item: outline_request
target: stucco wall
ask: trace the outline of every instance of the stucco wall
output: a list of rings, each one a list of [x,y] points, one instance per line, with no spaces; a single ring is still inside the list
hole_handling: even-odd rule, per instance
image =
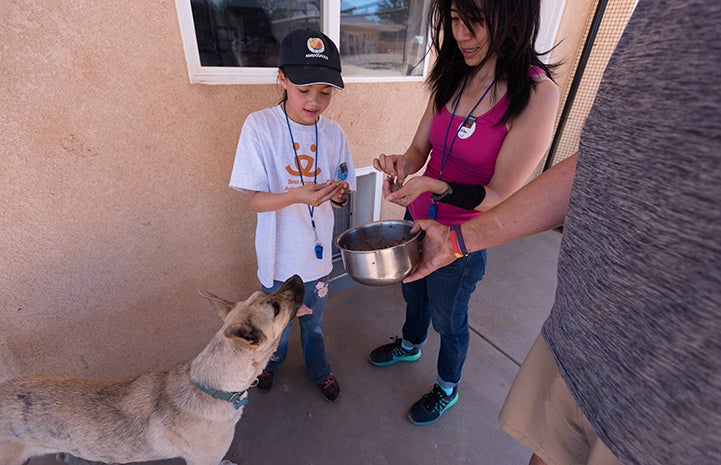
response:
[[[101,377],[127,374],[160,367],[193,356],[219,325],[213,310],[197,292],[201,288],[229,298],[241,299],[257,288],[253,242],[256,215],[247,208],[245,196],[227,187],[241,123],[249,112],[274,104],[280,95],[276,86],[209,86],[189,84],[174,1],[93,3],[57,1],[45,2],[19,1],[2,3],[2,121],[0,204],[0,380],[29,370]],[[403,151],[425,104],[424,87],[419,84],[349,84],[345,91],[337,93],[326,115],[339,121],[346,130],[357,166],[367,166],[380,151]]]
[[[239,130],[247,113],[276,103],[279,94],[276,86],[217,86],[189,85],[174,1],[81,3],[56,0],[41,2],[17,0],[0,5],[2,57],[0,196],[0,380],[29,371],[104,378],[162,368],[195,355],[220,325],[210,306],[197,292],[201,288],[231,299],[242,299],[257,287],[253,241],[256,216],[247,208],[245,196],[227,187]],[[367,166],[379,152],[402,152],[411,139],[427,98],[423,84],[350,84],[335,96],[327,115],[344,125],[358,167]],[[384,204],[383,217],[399,217],[399,210]]]

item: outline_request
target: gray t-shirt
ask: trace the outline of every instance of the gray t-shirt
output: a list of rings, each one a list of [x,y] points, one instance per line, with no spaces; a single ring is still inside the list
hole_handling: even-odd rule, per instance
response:
[[[570,390],[602,439],[623,463],[721,465],[721,0],[641,0],[611,61],[583,133],[576,175],[561,248],[556,300],[543,332]]]

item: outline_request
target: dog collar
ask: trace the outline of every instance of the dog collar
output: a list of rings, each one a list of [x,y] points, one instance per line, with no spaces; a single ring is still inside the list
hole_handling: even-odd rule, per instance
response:
[[[244,390],[245,391],[230,392],[219,390],[213,389],[203,385],[196,382],[194,384],[202,391],[210,395],[215,398],[227,401],[233,404],[233,405],[236,410],[248,403],[248,398],[242,396],[248,391]]]

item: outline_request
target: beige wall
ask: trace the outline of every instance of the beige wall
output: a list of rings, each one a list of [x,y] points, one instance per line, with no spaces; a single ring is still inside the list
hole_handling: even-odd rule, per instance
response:
[[[42,2],[16,0],[0,5],[2,57],[0,196],[0,380],[27,372],[43,372],[92,377],[112,377],[165,367],[196,354],[219,325],[209,304],[196,293],[201,288],[231,299],[241,299],[257,288],[253,241],[255,221],[243,195],[227,187],[239,130],[247,113],[273,104],[279,95],[275,86],[206,86],[189,84],[174,2],[97,2],[92,4],[57,0]],[[409,142],[426,101],[424,84],[351,84],[335,96],[327,115],[343,124],[358,167],[367,166],[379,152],[401,152]],[[400,213],[384,204],[383,217],[397,217]]]

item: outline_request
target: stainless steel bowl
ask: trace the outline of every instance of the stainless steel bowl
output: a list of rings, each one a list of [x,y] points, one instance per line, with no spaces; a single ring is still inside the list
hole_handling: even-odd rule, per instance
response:
[[[345,268],[350,277],[360,283],[372,286],[381,286],[399,282],[417,268],[419,261],[419,232],[411,234],[412,222],[399,220],[387,220],[368,223],[348,229],[337,237],[335,242],[341,253]]]

